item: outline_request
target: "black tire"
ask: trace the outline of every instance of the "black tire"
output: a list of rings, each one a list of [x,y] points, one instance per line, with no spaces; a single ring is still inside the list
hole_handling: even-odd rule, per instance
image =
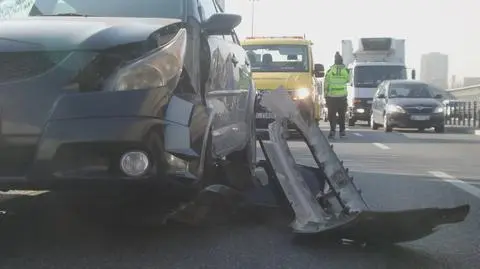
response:
[[[425,128],[418,128],[419,133],[420,132],[424,132],[425,130]]]
[[[227,177],[229,180],[229,186],[238,190],[242,191],[250,189],[256,186],[255,170],[256,166],[256,127],[255,120],[251,120],[250,133],[250,138],[245,147],[241,151],[234,152],[227,156],[228,166],[224,172],[234,176]]]
[[[379,126],[377,123],[376,124],[373,118],[373,114],[372,114],[369,122],[370,124],[371,129],[374,130],[378,130]]]
[[[354,118],[349,118],[348,121],[348,126],[355,126],[356,121],[355,120]]]
[[[212,137],[212,133],[211,128],[208,132],[206,145],[204,150],[204,154],[203,172],[201,178],[200,189],[204,188],[210,185],[217,184],[221,183],[220,176],[221,178],[219,169],[216,164],[215,160],[213,156]]]
[[[445,125],[440,125],[442,126],[438,126],[434,127],[435,132],[438,133],[445,133]]]
[[[387,121],[388,123],[388,119],[386,113],[384,116],[384,131],[387,132],[392,132],[393,130],[392,126],[388,125]]]

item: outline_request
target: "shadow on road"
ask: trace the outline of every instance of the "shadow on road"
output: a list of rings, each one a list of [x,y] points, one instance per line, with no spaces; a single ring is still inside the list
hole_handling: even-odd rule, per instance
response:
[[[382,268],[433,268],[453,268],[444,263],[443,261],[439,261],[434,257],[426,253],[401,245],[379,246],[363,246],[341,242],[327,241],[301,240],[295,240],[294,243],[298,246],[306,251],[320,251],[328,253],[339,259],[348,258],[349,255],[345,255],[344,253],[356,253],[357,256],[366,257],[370,257],[376,260],[382,260],[383,265]]]
[[[442,144],[480,144],[480,140],[470,139],[457,139],[427,138],[410,138],[408,143],[423,143]],[[391,143],[393,142],[388,142]]]
[[[427,255],[402,247],[363,248],[358,246],[342,245],[330,240],[303,241],[295,240],[288,228],[289,218],[276,209],[258,209],[240,212],[237,216],[199,227],[171,224],[164,226],[152,225],[156,218],[142,218],[138,215],[132,214],[128,225],[122,225],[123,218],[116,219],[114,215],[104,209],[84,215],[71,210],[52,192],[41,196],[16,198],[0,204],[8,213],[0,219],[0,268],[39,268],[40,263],[46,268],[148,268],[280,268],[308,268],[447,268]]]

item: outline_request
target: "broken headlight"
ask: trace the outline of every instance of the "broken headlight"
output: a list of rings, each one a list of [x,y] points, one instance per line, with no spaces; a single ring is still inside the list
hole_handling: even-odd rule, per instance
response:
[[[141,58],[136,60],[121,68],[110,78],[106,84],[104,89],[108,91],[138,90],[141,89],[152,89],[166,86],[170,84],[176,85],[182,72],[185,54],[186,50],[187,34],[185,29],[180,29],[176,35],[170,41],[160,48]]]

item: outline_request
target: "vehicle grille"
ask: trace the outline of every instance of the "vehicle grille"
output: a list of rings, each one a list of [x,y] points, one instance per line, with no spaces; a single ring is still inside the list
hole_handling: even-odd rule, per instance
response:
[[[266,92],[271,92],[275,90],[261,89],[257,89],[257,92],[261,93]],[[293,97],[295,93],[295,91],[293,90],[287,90],[288,94]]]
[[[48,71],[54,67],[70,53],[68,52],[0,52],[0,83],[12,82],[13,81],[25,79],[40,75]]]
[[[255,103],[256,111],[259,112],[267,112],[268,110],[264,108],[264,107],[260,105],[261,99],[262,94],[265,92],[271,92],[272,90],[257,89],[257,91],[259,94],[259,95],[256,100],[256,105]],[[289,90],[288,93],[293,99],[295,92],[296,91],[290,90]]]
[[[405,107],[406,112],[410,113],[411,114],[417,114],[432,113],[434,109],[433,107],[423,107],[420,106],[416,107]]]

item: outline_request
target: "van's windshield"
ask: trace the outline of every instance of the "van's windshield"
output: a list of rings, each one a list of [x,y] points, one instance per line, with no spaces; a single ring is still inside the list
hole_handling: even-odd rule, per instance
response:
[[[246,45],[243,46],[247,53],[251,64],[251,68],[253,72],[309,72],[309,68],[308,45]]]
[[[353,81],[354,86],[357,87],[373,88],[378,87],[379,84],[385,80],[407,79],[406,67],[402,66],[375,66],[356,66],[354,70]]]

